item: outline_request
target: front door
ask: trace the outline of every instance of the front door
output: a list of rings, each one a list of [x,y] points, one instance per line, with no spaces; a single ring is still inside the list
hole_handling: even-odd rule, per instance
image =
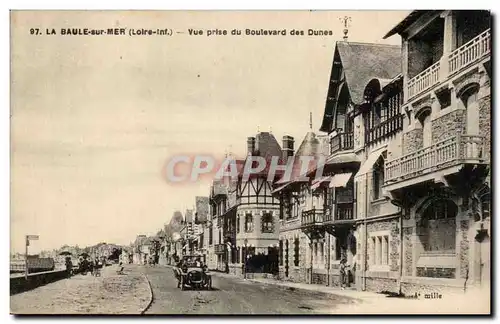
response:
[[[486,236],[480,244],[480,277],[481,287],[489,287],[490,281],[490,240],[489,236]]]

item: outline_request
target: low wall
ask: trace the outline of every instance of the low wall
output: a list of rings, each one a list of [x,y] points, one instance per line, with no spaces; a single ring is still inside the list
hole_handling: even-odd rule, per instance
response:
[[[24,275],[18,275],[10,278],[10,295],[12,295],[33,289],[40,286],[62,279],[67,278],[67,274],[66,270],[54,270],[56,271],[51,271],[29,274],[27,280]]]

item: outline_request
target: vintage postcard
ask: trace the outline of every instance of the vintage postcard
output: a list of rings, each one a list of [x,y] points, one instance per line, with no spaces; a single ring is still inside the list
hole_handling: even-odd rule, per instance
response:
[[[491,280],[491,51],[491,12],[487,10],[341,11],[37,11],[15,10],[10,12],[11,38],[11,188],[10,307],[12,314],[204,314],[208,315],[357,314],[490,314]]]

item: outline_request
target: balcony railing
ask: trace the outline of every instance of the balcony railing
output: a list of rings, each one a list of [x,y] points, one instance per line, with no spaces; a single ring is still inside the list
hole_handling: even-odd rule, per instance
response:
[[[440,62],[438,61],[425,70],[420,73],[408,81],[408,98],[411,98],[417,95],[433,86],[439,82]]]
[[[399,158],[386,162],[385,167],[385,185],[434,172],[440,170],[462,163],[476,163],[483,162],[483,136],[459,135],[455,136]]]
[[[491,31],[488,29],[465,44],[455,50],[446,57],[445,57],[409,80],[407,86],[408,99],[411,99],[445,79],[452,74],[464,68],[482,58],[490,54],[491,50]],[[441,66],[441,61],[442,63],[448,66]]]
[[[335,220],[339,221],[346,220],[352,220],[354,219],[353,210],[353,205],[354,204],[351,203],[347,204],[337,204],[335,207]]]
[[[373,127],[367,131],[365,141],[367,145],[372,143],[387,136],[389,136],[395,133],[403,128],[403,114],[399,114],[394,116],[387,120],[386,120],[378,125]]]
[[[353,132],[347,132],[345,133],[340,133],[331,138],[330,143],[330,153],[333,154],[339,151],[353,149],[354,141],[354,136]]]
[[[457,49],[450,54],[449,59],[449,73],[451,74],[459,70],[473,62],[477,60],[490,53],[491,47],[491,34],[490,29],[488,29],[467,43]]]
[[[324,219],[323,209],[316,209],[314,206],[312,209],[303,211],[302,213],[301,224],[303,226],[319,225],[323,223]]]

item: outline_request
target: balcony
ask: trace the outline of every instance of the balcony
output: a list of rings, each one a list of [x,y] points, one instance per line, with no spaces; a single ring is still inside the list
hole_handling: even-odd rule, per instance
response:
[[[400,182],[417,177],[421,177],[462,164],[470,163],[474,164],[485,163],[483,156],[483,136],[461,135],[455,136],[399,158],[386,162],[385,167],[385,186],[390,186],[387,190],[395,189],[393,185]],[[428,180],[422,178],[422,182]]]
[[[389,136],[399,131],[403,128],[403,114],[399,114],[387,120],[372,128],[367,131],[365,141],[367,145],[377,141],[387,136]]]
[[[408,99],[412,98],[428,89],[440,82],[440,62],[438,61],[432,65],[428,68],[409,80],[407,85],[408,89]]]
[[[446,79],[450,76],[470,65],[489,55],[491,50],[491,33],[490,29],[488,29],[467,43],[458,48],[408,81],[407,90],[408,100],[418,95],[431,88],[435,85]],[[440,65],[442,64],[447,65],[443,67]]]
[[[335,154],[336,152],[353,149],[354,143],[354,136],[353,132],[346,132],[344,133],[340,133],[336,135],[330,139],[330,154]]]
[[[313,208],[308,210],[304,210],[302,213],[301,224],[301,226],[305,227],[318,225],[322,225],[324,217],[323,210],[321,209],[316,209],[314,206]]]
[[[337,223],[337,222],[341,223],[345,221],[353,221],[354,219],[353,204],[352,199],[351,202],[347,203],[337,203],[333,205],[333,211],[334,209],[333,218],[329,213],[329,215],[325,217],[324,221],[328,223]]]
[[[491,50],[491,33],[490,29],[488,29],[467,43],[457,49],[450,54],[448,59],[449,65],[449,71],[450,75],[456,72],[487,55],[489,55]]]

